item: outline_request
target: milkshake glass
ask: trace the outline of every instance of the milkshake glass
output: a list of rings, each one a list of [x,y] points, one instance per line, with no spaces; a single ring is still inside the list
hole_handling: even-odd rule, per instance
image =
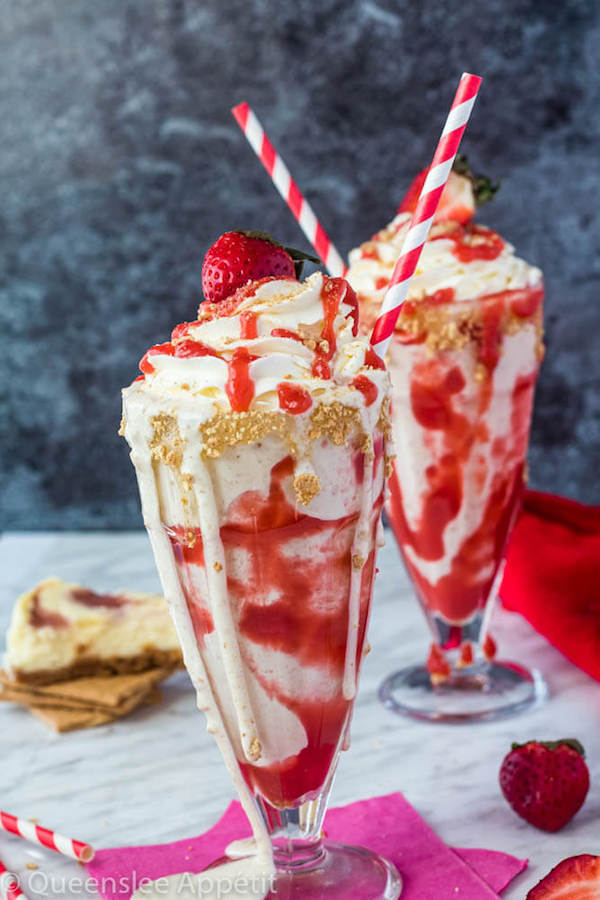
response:
[[[227,857],[201,876],[212,885],[201,896],[221,896],[230,880],[245,879],[253,883],[226,894],[231,897],[346,898],[359,886],[369,898],[396,898],[401,884],[393,865],[366,850],[329,844],[321,839],[322,820],[340,751],[346,748],[370,608],[386,471],[390,468],[389,378],[356,330],[356,297],[345,281],[316,274],[305,281],[269,278],[246,285],[221,303],[202,304],[197,322],[176,327],[171,342],[151,349],[141,363],[146,375],[124,391],[124,432],[137,473],[145,522],[192,681],[252,826],[254,839],[228,848]]]
[[[544,694],[540,675],[516,664],[494,661],[495,646],[487,628],[501,574],[506,544],[519,509],[526,473],[526,456],[535,384],[542,355],[542,307],[544,290],[541,272],[515,257],[513,248],[496,233],[479,225],[449,221],[433,224],[386,357],[392,381],[392,421],[396,452],[386,512],[433,637],[427,665],[411,665],[386,680],[379,695],[392,710],[428,719],[454,721],[493,717],[522,709]],[[409,226],[410,213],[400,213],[389,226],[350,254],[349,280],[358,293],[362,329],[370,333]]]

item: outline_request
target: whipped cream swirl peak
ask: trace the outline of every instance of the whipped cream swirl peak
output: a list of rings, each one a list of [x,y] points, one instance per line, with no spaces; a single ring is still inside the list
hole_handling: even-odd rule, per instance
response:
[[[247,284],[224,301],[201,304],[197,321],[179,324],[173,331],[171,341],[151,347],[139,364],[143,374],[128,390],[151,394],[172,394],[174,398],[193,398],[196,407],[205,404],[206,416],[225,411],[241,412],[257,408],[277,409],[298,414],[309,410],[317,398],[320,403],[340,400],[351,407],[368,406],[386,393],[387,375],[364,337],[357,335],[357,297],[345,279],[326,277],[318,271],[303,282],[290,278],[266,278]]]
[[[408,298],[417,300],[434,295],[438,291],[451,289],[454,301],[473,300],[479,297],[511,290],[517,290],[541,284],[542,272],[515,255],[514,248],[491,229],[471,222],[465,225],[453,220],[433,225],[408,292]],[[388,226],[362,245],[350,252],[348,279],[361,298],[381,302],[386,291],[409,228],[411,213],[399,213]]]

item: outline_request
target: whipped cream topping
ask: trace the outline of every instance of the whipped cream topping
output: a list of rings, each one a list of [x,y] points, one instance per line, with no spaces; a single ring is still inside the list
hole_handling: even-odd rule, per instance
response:
[[[365,398],[351,385],[358,373],[368,375],[379,389],[387,377],[381,370],[371,368],[377,363],[365,339],[354,335],[355,302],[351,289],[340,279],[328,279],[319,272],[302,283],[283,278],[257,282],[242,289],[248,295],[231,309],[225,304],[205,304],[200,307],[198,321],[177,327],[171,343],[151,348],[146,357],[144,380],[135,381],[130,390],[136,393],[194,397],[195,414],[202,408],[207,418],[220,411],[239,410],[227,388],[236,359],[247,362],[247,377],[251,385],[252,397],[245,409],[277,409],[281,407],[277,390],[282,381],[297,384],[324,403],[341,398],[346,405],[361,406]]]
[[[419,299],[444,289],[453,288],[455,301],[470,300],[508,290],[515,290],[538,284],[543,280],[541,271],[515,256],[514,247],[489,230],[477,225],[479,233],[473,238],[474,246],[487,235],[492,235],[499,252],[495,258],[462,259],[456,254],[456,241],[442,236],[461,226],[451,222],[433,226],[429,238],[424,247],[408,293],[408,299]],[[348,279],[361,298],[382,301],[404,243],[411,217],[410,213],[401,213],[385,228],[364,244],[350,252]]]

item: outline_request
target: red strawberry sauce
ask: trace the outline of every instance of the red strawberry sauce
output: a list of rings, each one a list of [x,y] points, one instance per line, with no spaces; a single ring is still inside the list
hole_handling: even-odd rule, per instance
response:
[[[348,598],[351,568],[351,549],[357,518],[355,514],[328,521],[306,514],[289,500],[295,463],[290,455],[273,466],[268,497],[256,491],[246,491],[231,503],[220,531],[227,561],[243,559],[243,578],[234,567],[227,581],[229,600],[237,626],[241,655],[268,695],[290,709],[304,725],[308,745],[296,755],[269,766],[239,763],[250,787],[276,806],[289,805],[318,791],[325,780],[341,738],[352,703],[344,699],[342,689],[348,625]],[[194,531],[195,545],[189,548],[189,531],[181,528],[168,529],[199,645],[215,630],[205,598],[199,595],[197,569],[205,566],[201,533]],[[357,662],[361,659],[370,602],[375,556],[373,548],[363,568]],[[261,647],[291,656],[301,668],[293,673],[260,668]],[[374,506],[372,524],[374,549],[376,524],[382,503],[382,495]],[[318,668],[323,691],[309,687],[315,680],[314,667]],[[381,445],[375,450],[381,463]],[[307,679],[297,673],[306,670]]]
[[[466,225],[460,225],[452,231],[432,237],[431,241],[444,239],[453,241],[452,253],[461,261],[467,263],[477,259],[488,260],[493,260],[497,258],[505,247],[504,242],[500,236],[492,230],[483,226],[470,223]]]
[[[240,337],[243,339],[254,339],[258,337],[257,328],[257,320],[256,313],[251,310],[246,310],[240,314]]]
[[[245,347],[238,347],[234,351],[228,365],[228,376],[225,388],[232,410],[236,412],[247,411],[254,396],[254,384],[249,373],[249,365],[256,357],[251,355]]]
[[[422,599],[430,610],[440,612],[448,622],[462,622],[484,607],[504,552],[506,541],[518,509],[523,488],[523,472],[537,371],[518,377],[509,395],[511,423],[506,435],[489,446],[490,433],[482,418],[488,409],[494,392],[494,376],[502,348],[501,320],[507,308],[517,315],[532,316],[543,300],[542,288],[493,294],[480,301],[482,325],[477,359],[485,366],[486,374],[481,382],[468,384],[451,351],[416,356],[410,376],[407,416],[411,414],[422,429],[424,444],[433,460],[425,470],[426,485],[420,497],[420,514],[416,522],[407,521],[401,487],[395,472],[390,480],[388,515],[398,543],[403,552],[409,548],[419,560],[433,562],[443,558],[447,530],[467,504],[483,508],[474,518],[478,523],[474,530],[464,534],[450,565],[450,571],[433,584],[423,576],[408,553],[404,553],[406,564]],[[494,466],[493,477],[489,480],[488,465]],[[487,482],[486,495],[480,494]]]
[[[291,414],[299,414],[307,411],[312,405],[312,399],[310,393],[301,386],[290,382],[281,382],[277,388],[279,404],[280,409]]]
[[[335,353],[336,345],[335,320],[339,310],[340,304],[346,292],[346,282],[340,278],[328,278],[324,280],[321,295],[321,299],[323,307],[324,321],[321,336],[321,341],[327,342],[327,347],[317,346],[315,353],[315,357],[312,368],[313,376],[328,380],[331,376],[329,362]]]
[[[352,383],[354,387],[362,393],[365,398],[365,404],[368,408],[377,398],[378,391],[376,386],[373,381],[364,375],[359,375],[354,378]]]

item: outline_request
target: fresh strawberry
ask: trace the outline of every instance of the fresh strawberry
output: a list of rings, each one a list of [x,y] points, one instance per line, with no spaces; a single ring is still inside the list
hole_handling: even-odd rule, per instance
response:
[[[526,900],[600,900],[600,856],[583,854],[564,859],[556,866],[533,888],[528,892]]]
[[[302,263],[307,259],[318,264],[318,258],[292,248],[286,248],[266,233],[254,231],[229,231],[218,238],[209,249],[204,259],[202,270],[202,285],[205,298],[210,303],[223,301],[245,284],[268,277],[287,278],[301,278]]]
[[[501,789],[506,799],[517,814],[539,829],[551,832],[559,830],[574,816],[584,803],[590,784],[588,769],[584,759],[584,749],[575,738],[548,742],[531,741],[522,745],[514,744],[502,764],[499,777]]]
[[[226,298],[249,281],[253,281],[269,276],[295,277],[294,261],[285,249],[265,236],[250,232],[232,231],[224,234],[215,241],[206,254],[202,268],[202,284],[204,296],[208,302],[218,302]]]
[[[425,168],[414,178],[405,195],[396,213],[410,212],[411,214],[415,209],[429,168]]]
[[[434,217],[434,223],[440,223],[450,221],[456,221],[464,225],[471,220],[475,214],[476,206],[472,183],[467,177],[451,171]],[[416,176],[397,212],[414,212],[428,169],[425,169]]]
[[[434,224],[451,221],[466,224],[472,219],[477,208],[492,199],[500,185],[492,183],[488,177],[472,174],[465,156],[457,155],[447,181],[434,217]],[[414,213],[428,170],[424,169],[414,179],[398,209],[398,213],[405,212]]]

